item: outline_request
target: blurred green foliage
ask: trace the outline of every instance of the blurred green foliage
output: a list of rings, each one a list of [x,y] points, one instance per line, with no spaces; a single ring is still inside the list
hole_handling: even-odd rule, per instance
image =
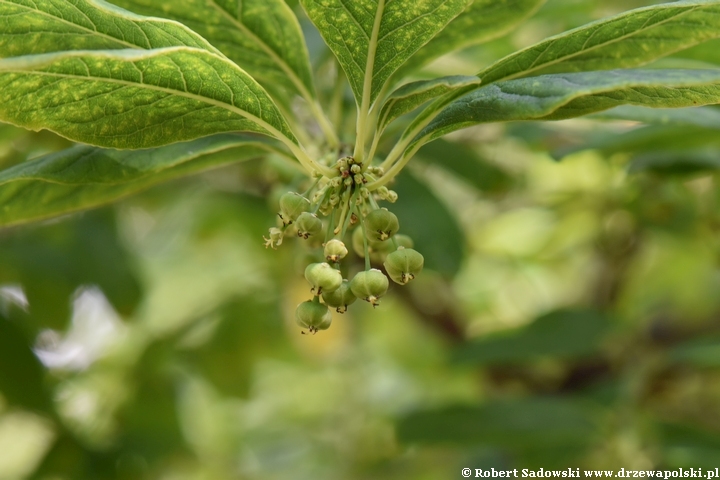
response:
[[[279,181],[292,186],[295,174],[278,160],[252,160],[158,186],[109,207],[40,224],[0,230],[0,479],[433,479],[460,478],[461,468],[544,468],[637,469],[689,467],[717,468],[720,462],[720,194],[718,170],[718,107],[707,107],[700,113],[614,110],[590,119],[538,124],[487,125],[425,146],[393,188],[401,195],[394,211],[426,257],[427,272],[405,291],[395,287],[377,310],[358,304],[320,335],[302,337],[292,320],[293,307],[307,296],[297,244],[288,241],[278,251],[264,250],[261,236],[273,222]],[[659,2],[549,1],[525,27],[491,43],[443,58],[426,69],[443,74],[448,65],[472,70],[543,37],[628,8]],[[67,146],[65,139],[1,126],[0,165],[6,167]],[[672,56],[674,62],[715,61],[718,49],[709,44]]]

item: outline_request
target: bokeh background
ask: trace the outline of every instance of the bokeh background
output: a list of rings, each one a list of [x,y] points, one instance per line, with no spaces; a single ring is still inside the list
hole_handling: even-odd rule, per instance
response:
[[[426,272],[406,288],[394,287],[376,310],[358,301],[325,332],[304,337],[292,319],[295,306],[310,296],[301,271],[313,254],[297,242],[287,242],[277,251],[263,249],[262,237],[274,222],[277,195],[299,185],[293,172],[274,159],[252,160],[158,186],[106,208],[0,231],[0,479],[94,480],[351,479],[458,479],[462,468],[556,468],[635,469],[720,466],[720,144],[720,109],[709,107],[699,112],[655,112],[639,123],[637,110],[622,109],[587,119],[551,123],[487,125],[463,131],[425,146],[393,187],[401,196],[393,211],[426,259]],[[547,36],[634,7],[660,2],[636,1],[550,0],[528,23],[500,40],[440,59],[425,70],[425,75],[471,74],[500,57]],[[0,124],[0,168],[70,145],[47,132],[33,133]],[[720,44],[715,41],[657,62],[654,66],[707,66],[720,64]],[[316,32],[305,22],[313,59],[328,59]]]

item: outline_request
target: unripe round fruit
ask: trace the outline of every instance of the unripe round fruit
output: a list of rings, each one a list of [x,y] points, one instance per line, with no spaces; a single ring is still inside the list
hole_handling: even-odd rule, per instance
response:
[[[312,263],[305,268],[305,277],[309,283],[313,286],[313,290],[317,295],[321,295],[324,292],[331,292],[339,288],[342,283],[342,274],[327,263]]]
[[[400,247],[396,251],[389,254],[384,263],[385,268],[388,274],[393,281],[399,284],[405,285],[415,278],[415,276],[421,272],[424,264],[424,258],[420,253],[413,249]]]
[[[394,236],[394,239],[397,244],[398,248],[402,247],[406,248],[410,248],[410,249],[414,247],[414,242],[410,236],[402,234],[398,234]]]
[[[343,280],[343,282],[339,288],[332,292],[323,292],[322,297],[326,305],[335,308],[338,313],[344,313],[347,311],[347,307],[356,301],[357,297],[353,293],[348,280]]]
[[[288,225],[295,221],[302,213],[308,211],[311,205],[309,201],[298,193],[292,192],[287,192],[281,196],[279,201],[280,207],[280,216],[284,224]]]
[[[320,330],[325,330],[330,327],[332,320],[332,315],[327,306],[317,302],[311,301],[307,301],[298,305],[295,314],[296,324],[302,328],[306,328],[311,333],[315,333]]]
[[[353,231],[352,241],[353,243],[353,248],[359,256],[364,257],[364,241],[363,230],[360,226]],[[368,239],[368,246],[371,252],[374,251],[382,249],[383,242],[373,239]]]
[[[324,254],[327,261],[336,263],[343,259],[348,254],[348,250],[343,242],[337,239],[332,239],[325,244],[324,249]]]
[[[393,236],[399,229],[399,223],[397,217],[391,212],[384,208],[371,211],[365,218],[364,224],[366,231],[366,236],[370,239],[379,241],[383,241]]]
[[[316,215],[306,212],[302,212],[297,218],[295,223],[297,230],[297,236],[307,239],[322,232],[322,222]]]
[[[357,297],[369,302],[374,306],[378,304],[381,297],[386,293],[389,286],[389,282],[386,276],[380,270],[372,269],[368,271],[358,272],[350,283],[352,293]]]

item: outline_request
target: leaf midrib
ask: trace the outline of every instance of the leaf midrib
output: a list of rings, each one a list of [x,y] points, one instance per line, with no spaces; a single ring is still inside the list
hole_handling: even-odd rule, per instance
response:
[[[676,19],[681,16],[691,13],[701,7],[697,5],[677,14],[660,22],[654,24],[650,27],[644,27],[622,36],[613,39],[609,41],[556,59],[550,62],[518,72],[514,74],[493,80],[493,83],[501,81],[506,81],[515,79],[526,75],[538,70],[548,67],[594,50],[595,49],[602,48],[635,35],[642,31],[657,27]],[[554,43],[554,41],[548,43],[546,50],[538,55],[539,59]],[[483,72],[481,72],[477,75],[479,76],[493,68],[491,66]],[[512,56],[519,57],[523,51],[520,51]],[[560,39],[562,35],[567,35],[568,31],[555,38]],[[618,21],[622,19],[622,16],[615,19]],[[628,12],[627,16],[631,15],[634,12]],[[657,7],[648,7],[649,10]],[[674,8],[683,8],[677,6]],[[585,27],[579,27],[580,30]]]
[[[374,78],[374,74],[373,74],[377,49],[379,41],[379,32],[385,7],[385,0],[378,0],[378,6],[374,20],[373,27],[369,40],[368,51],[366,62],[365,75],[362,94],[363,96],[363,110],[365,111],[369,110],[369,104],[371,103],[372,91],[372,82]],[[367,106],[366,103],[366,97],[367,99]]]

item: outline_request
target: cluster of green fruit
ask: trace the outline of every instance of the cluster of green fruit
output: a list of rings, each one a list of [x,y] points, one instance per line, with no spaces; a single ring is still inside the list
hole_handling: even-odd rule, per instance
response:
[[[424,257],[413,248],[413,241],[407,236],[398,234],[399,224],[397,217],[387,209],[378,207],[377,200],[386,200],[392,203],[398,198],[396,193],[383,186],[372,192],[364,185],[373,180],[373,175],[383,173],[372,167],[364,168],[349,156],[337,161],[338,176],[331,178],[320,176],[305,194],[289,192],[281,196],[279,217],[283,225],[271,228],[269,237],[264,239],[266,247],[277,248],[286,236],[294,234],[298,237],[315,242],[324,235],[322,246],[324,262],[309,264],[305,270],[305,277],[312,287],[313,299],[302,303],[297,307],[295,315],[297,324],[311,333],[329,328],[332,320],[331,307],[341,314],[359,298],[377,306],[389,287],[388,277],[400,285],[408,284],[423,269]],[[355,274],[351,280],[344,278],[339,263],[349,254],[343,239],[352,226],[352,249],[365,260],[365,270]],[[371,267],[371,263],[382,264],[387,275],[380,270]],[[325,223],[318,215],[325,217]]]

